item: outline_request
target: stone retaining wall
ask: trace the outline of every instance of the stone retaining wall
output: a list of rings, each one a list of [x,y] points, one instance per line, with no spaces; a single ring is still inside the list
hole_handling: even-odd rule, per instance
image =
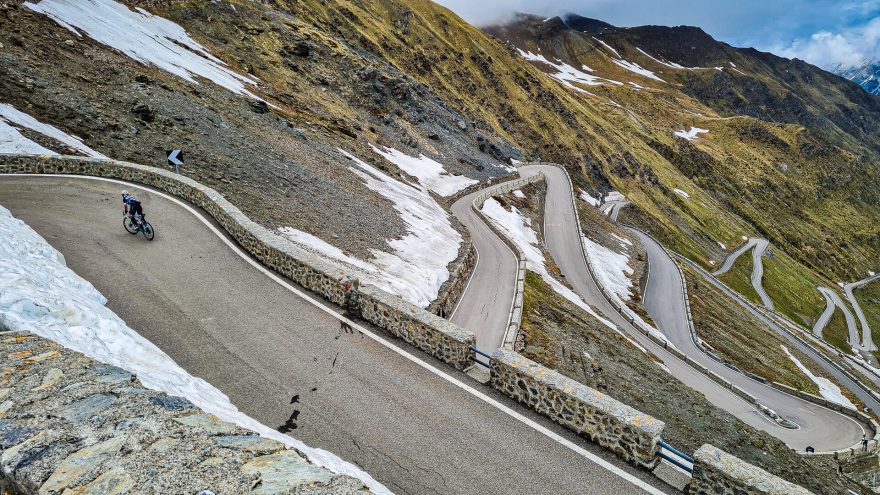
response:
[[[450,271],[450,276],[447,282],[441,287],[438,297],[428,306],[427,310],[432,313],[447,318],[454,310],[471,277],[476,264],[477,256],[476,249],[471,241],[467,241],[465,248],[465,253]]]
[[[3,357],[0,378],[0,493],[16,495],[58,494],[101,495],[130,493],[231,494],[263,494],[300,493],[352,494],[369,492],[358,479],[336,474],[312,464],[295,450],[204,413],[187,400],[144,388],[137,378],[119,368],[103,364],[29,333],[0,333],[0,353]]]
[[[694,454],[694,469],[688,491],[689,495],[813,495],[810,491],[775,476],[755,466],[749,464],[706,443]]]
[[[0,173],[21,174],[65,174],[104,177],[148,185],[188,201],[203,209],[211,216],[249,253],[263,264],[338,305],[358,313],[360,288],[358,279],[346,273],[342,269],[303,249],[253,221],[215,190],[184,176],[160,169],[120,161],[66,156],[0,155]],[[443,360],[454,359],[449,363],[458,368],[463,368],[461,356],[468,345],[473,345],[474,337],[462,329],[438,318],[425,310],[379,290],[369,290],[374,302],[383,301],[383,317],[373,322],[383,328],[386,322],[393,326],[389,331],[404,338],[410,343]],[[404,330],[401,321],[420,321],[417,331]]]
[[[483,213],[481,209],[485,201],[497,195],[505,194],[527,185],[545,180],[544,175],[539,173],[532,176],[521,178],[500,184],[487,190],[473,199],[472,206],[473,211],[482,218],[485,224],[506,244],[510,247],[517,257],[518,263],[517,283],[514,302],[508,324],[508,328],[503,341],[503,348],[512,349],[521,325],[526,267],[526,262],[524,253],[493,220]]]
[[[359,307],[362,318],[386,330],[410,344],[461,370],[471,365],[472,349],[476,344],[473,334],[442,318],[415,306],[397,297],[372,286],[362,286],[359,291]]]
[[[652,470],[658,462],[659,442],[665,423],[626,405],[601,392],[594,390],[555,371],[546,368],[514,352],[498,349],[491,358],[491,385],[498,390],[572,430],[589,438],[594,442],[612,451],[629,462]]]

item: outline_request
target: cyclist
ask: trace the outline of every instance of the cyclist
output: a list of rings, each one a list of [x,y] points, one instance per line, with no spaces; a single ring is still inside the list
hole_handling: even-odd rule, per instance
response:
[[[126,190],[122,190],[122,199],[124,207],[124,215],[132,217],[137,225],[139,225],[140,221],[135,215],[140,215],[141,219],[145,217],[141,203]]]

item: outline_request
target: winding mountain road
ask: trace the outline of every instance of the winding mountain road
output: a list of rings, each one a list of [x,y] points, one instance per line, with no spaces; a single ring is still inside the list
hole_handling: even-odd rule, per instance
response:
[[[820,329],[819,335],[821,338],[821,332],[827,324],[833,314],[835,307],[841,311],[844,315],[848,331],[848,340],[851,346],[858,348],[861,344],[859,337],[859,330],[855,318],[850,310],[835,291],[826,287],[817,287],[817,290],[823,295],[826,300],[826,307],[819,320],[828,315],[827,319]],[[830,313],[828,304],[830,304]],[[816,329],[814,326],[814,334]]]
[[[844,285],[844,290],[847,298],[850,302],[860,322],[862,332],[861,349],[865,351],[876,351],[877,347],[874,343],[870,327],[866,318],[858,302],[853,293],[854,289],[860,288],[876,280],[880,280],[880,274],[868,277],[862,280]]]
[[[158,192],[130,184],[77,177],[0,176],[0,202],[60,250],[73,270],[96,286],[108,299],[108,307],[192,374],[203,378],[225,393],[241,410],[271,427],[294,419],[297,428],[290,433],[312,446],[322,448],[358,464],[395,493],[584,493],[599,494],[670,493],[670,489],[649,474],[626,465],[610,453],[514,403],[492,390],[365,324],[347,319],[344,314],[253,261],[198,210]],[[124,188],[135,191],[157,231],[156,240],[150,243],[123,230],[118,191]]]
[[[474,333],[477,341],[477,348],[489,354],[502,346],[510,321],[510,316],[515,296],[518,271],[518,260],[511,248],[490,229],[472,207],[473,200],[485,191],[484,189],[462,197],[453,204],[451,210],[468,230],[477,253],[477,261],[470,279],[449,319],[460,326]]]
[[[864,432],[864,427],[849,417],[783,393],[755,382],[714,361],[696,348],[690,337],[689,328],[681,319],[684,314],[681,281],[674,263],[657,243],[649,244],[650,279],[656,279],[651,291],[657,294],[656,306],[665,308],[658,314],[677,347],[731,381],[757,396],[769,407],[801,426],[797,429],[783,428],[726,388],[721,386],[648,338],[620,315],[604,297],[590,273],[585,260],[572,199],[571,185],[564,171],[553,165],[529,165],[520,167],[521,174],[525,176],[540,172],[545,175],[547,183],[547,195],[545,203],[544,238],[547,248],[569,283],[586,302],[597,309],[641,346],[660,358],[671,374],[690,387],[704,394],[709,401],[754,427],[768,432],[799,451],[811,445],[818,450],[834,450],[851,446],[858,442]]]
[[[600,212],[608,216],[611,220],[615,222],[618,220],[619,214],[622,208],[629,204],[629,201],[625,200],[615,200],[613,201],[609,201],[603,204],[599,208]]]
[[[771,311],[775,308],[772,300],[766,292],[763,286],[763,255],[769,246],[769,241],[762,238],[750,238],[744,245],[730,254],[725,260],[721,268],[712,273],[716,277],[730,270],[738,258],[744,253],[753,248],[753,268],[751,276],[751,281],[752,285],[758,294],[764,306]]]

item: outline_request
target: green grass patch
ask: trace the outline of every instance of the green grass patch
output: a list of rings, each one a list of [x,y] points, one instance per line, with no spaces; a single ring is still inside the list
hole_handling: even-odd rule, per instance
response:
[[[852,349],[848,340],[848,331],[844,315],[839,309],[836,309],[831,319],[823,331],[823,339],[831,345],[847,354],[852,354]]]
[[[825,307],[825,300],[815,287],[823,283],[807,269],[779,250],[771,248],[773,253],[773,257],[764,257],[762,262],[764,267],[763,285],[765,290],[773,302],[776,310],[809,328],[810,329]]]
[[[866,318],[872,334],[875,344],[880,343],[880,281],[875,281],[862,288],[854,290],[853,293]],[[874,354],[880,359],[880,350]]]
[[[729,271],[718,276],[718,279],[747,299],[757,305],[762,305],[761,300],[751,283],[751,275],[753,270],[752,251],[748,251],[740,256],[733,265]]]
[[[812,393],[818,393],[818,387],[804,374],[796,366],[783,351],[781,345],[791,348],[787,341],[772,331],[744,308],[725,294],[695,274],[690,268],[685,271],[693,318],[698,335],[724,358],[742,369],[781,383]],[[796,355],[803,363],[805,358]]]

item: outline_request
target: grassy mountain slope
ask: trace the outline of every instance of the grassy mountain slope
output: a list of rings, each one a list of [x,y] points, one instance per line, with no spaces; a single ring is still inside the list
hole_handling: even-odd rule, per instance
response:
[[[539,54],[551,63],[533,62],[552,77],[563,63],[587,74],[624,84],[574,85],[592,94],[569,89],[581,99],[580,107],[605,108],[605,119],[626,144],[623,163],[583,169],[587,184],[603,192],[613,187],[625,193],[637,210],[628,218],[658,235],[666,244],[709,267],[727,255],[718,243],[733,247],[742,235],[759,235],[770,239],[787,274],[771,265],[765,284],[767,291],[780,297],[780,310],[807,324],[821,312],[822,300],[818,295],[801,291],[823,281],[854,278],[875,266],[880,250],[880,195],[872,183],[880,176],[877,127],[880,99],[866,94],[853,84],[807,64],[717,42],[697,28],[651,26],[623,29],[574,17],[545,20],[523,15],[511,24],[486,28],[487,32],[523,53]],[[709,130],[690,141],[675,136],[674,131],[687,131],[691,126]],[[675,189],[686,191],[690,200],[674,193]],[[734,285],[748,285],[747,276]]]

